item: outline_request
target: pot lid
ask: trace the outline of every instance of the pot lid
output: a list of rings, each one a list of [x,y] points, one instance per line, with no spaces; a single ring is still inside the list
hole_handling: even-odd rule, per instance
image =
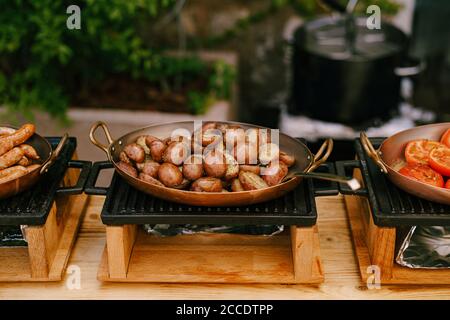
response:
[[[406,44],[406,35],[400,30],[387,22],[382,21],[380,29],[369,29],[366,24],[368,17],[342,16],[335,16],[331,17],[321,18],[307,23],[299,29],[296,35],[296,43],[307,51],[324,57],[336,60],[345,60],[360,61],[371,60],[395,54],[403,50]]]

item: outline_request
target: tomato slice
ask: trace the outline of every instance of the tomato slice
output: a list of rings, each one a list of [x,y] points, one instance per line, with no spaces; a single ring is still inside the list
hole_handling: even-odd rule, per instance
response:
[[[405,152],[405,157],[408,164],[424,164],[424,165],[428,164],[428,158],[430,151],[437,147],[442,146],[442,144],[436,141],[427,140],[423,139],[421,140],[414,140],[409,142],[406,147]]]
[[[444,180],[441,174],[435,171],[427,165],[415,165],[409,164],[399,170],[399,173],[406,176],[419,181],[433,186],[442,187],[444,186]]]
[[[448,179],[445,185],[445,188],[450,189],[450,179]]]
[[[433,149],[430,153],[429,156],[429,163],[430,167],[434,169],[436,171],[445,176],[450,176],[450,148],[448,148],[444,146]]]
[[[441,143],[445,145],[450,148],[450,128],[448,129],[447,129],[445,133],[442,135],[441,139]]]

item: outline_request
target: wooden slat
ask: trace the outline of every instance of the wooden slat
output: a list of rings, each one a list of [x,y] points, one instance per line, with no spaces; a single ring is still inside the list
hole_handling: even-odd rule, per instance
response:
[[[129,263],[136,237],[137,225],[125,225],[123,226],[107,226],[106,229],[107,247],[109,266],[109,275],[112,279],[119,278],[126,278]]]

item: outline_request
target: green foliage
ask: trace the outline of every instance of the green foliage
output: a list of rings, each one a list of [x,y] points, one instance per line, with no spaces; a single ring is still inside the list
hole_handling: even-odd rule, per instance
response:
[[[196,57],[179,58],[167,55],[158,48],[153,48],[145,44],[139,32],[139,23],[156,17],[173,6],[176,0],[84,0],[80,1],[66,0],[1,0],[0,19],[0,104],[6,105],[11,111],[19,112],[31,118],[33,107],[47,111],[53,116],[64,119],[70,98],[76,93],[84,92],[109,75],[125,73],[135,78],[142,78],[159,83],[167,90],[171,90],[180,80],[185,81],[205,74],[207,66]],[[81,30],[69,30],[66,26],[67,6],[77,4],[81,9]]]

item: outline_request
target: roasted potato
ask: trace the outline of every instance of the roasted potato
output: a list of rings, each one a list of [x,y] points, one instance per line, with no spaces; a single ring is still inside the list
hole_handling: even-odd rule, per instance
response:
[[[154,136],[150,135],[146,135],[145,138],[145,143],[150,150],[151,144],[154,141],[160,140],[160,139]]]
[[[240,165],[244,164],[249,165],[254,165],[258,163],[258,150],[257,145],[249,143],[245,143],[237,146],[233,151],[233,155]]]
[[[203,166],[207,176],[217,178],[222,178],[225,174],[227,170],[227,165],[225,159],[224,153],[223,153],[219,151],[215,150],[210,152],[204,156],[204,162]]]
[[[267,143],[259,146],[259,148],[258,157],[261,164],[266,165],[275,160],[279,157],[279,148],[276,144],[272,143]]]
[[[126,163],[131,164],[133,163],[131,161],[125,152],[123,151],[122,150],[119,154],[119,160]]]
[[[191,191],[202,192],[222,192],[222,185],[221,180],[216,178],[210,177],[203,177],[198,179],[193,182],[190,189]]]
[[[288,173],[288,169],[287,165],[283,162],[279,161],[278,163],[272,163],[268,166],[265,168],[263,177],[264,181],[270,186],[273,186],[279,184],[284,178],[287,174]]]
[[[149,146],[152,159],[158,162],[160,162],[162,161],[164,152],[167,147],[167,145],[162,141],[158,139],[151,142],[150,146]]]
[[[119,169],[123,171],[133,177],[136,178],[138,177],[138,173],[136,169],[131,164],[121,161],[117,164],[117,165]]]
[[[139,145],[136,143],[131,143],[126,146],[123,150],[125,152],[129,159],[130,159],[137,163],[142,163],[145,159],[145,152],[143,148]]]
[[[225,153],[226,171],[224,177],[225,180],[230,180],[237,177],[239,173],[239,165],[237,161],[231,154],[227,153]]]
[[[255,174],[251,172],[243,171],[242,170],[239,174],[239,180],[244,190],[254,190],[266,188],[268,187],[268,185],[260,176]]]
[[[171,163],[164,163],[160,165],[158,172],[158,177],[161,182],[166,186],[168,187],[172,187],[172,188],[179,185],[183,182],[183,175],[179,169],[178,167]]]
[[[258,165],[240,165],[239,167],[240,171],[245,171],[254,173],[258,175],[260,174],[260,166]]]
[[[186,143],[180,142],[171,142],[165,150],[162,158],[164,162],[172,163],[173,164],[177,166],[182,165],[184,161],[189,155],[189,147]]]
[[[158,176],[158,172],[160,165],[159,163],[153,160],[147,160],[142,163],[137,163],[136,166],[139,171],[140,172],[150,176],[154,178],[157,178]]]
[[[198,179],[203,176],[203,160],[202,156],[198,155],[192,155],[189,157],[184,161],[183,168],[182,172],[185,178],[192,181]]]
[[[149,175],[142,172],[139,175],[139,179],[140,179],[148,183],[153,184],[159,186],[165,186],[160,181]]]
[[[235,192],[245,191],[243,187],[238,178],[236,178],[231,181],[231,189],[234,193]]]
[[[149,155],[150,153],[150,149],[147,145],[146,140],[147,142],[147,136],[144,135],[137,138],[136,143],[142,147],[146,155]]]
[[[183,190],[183,189],[187,189],[189,186],[190,182],[189,180],[184,178],[181,183],[181,184],[178,185],[172,188]]]

